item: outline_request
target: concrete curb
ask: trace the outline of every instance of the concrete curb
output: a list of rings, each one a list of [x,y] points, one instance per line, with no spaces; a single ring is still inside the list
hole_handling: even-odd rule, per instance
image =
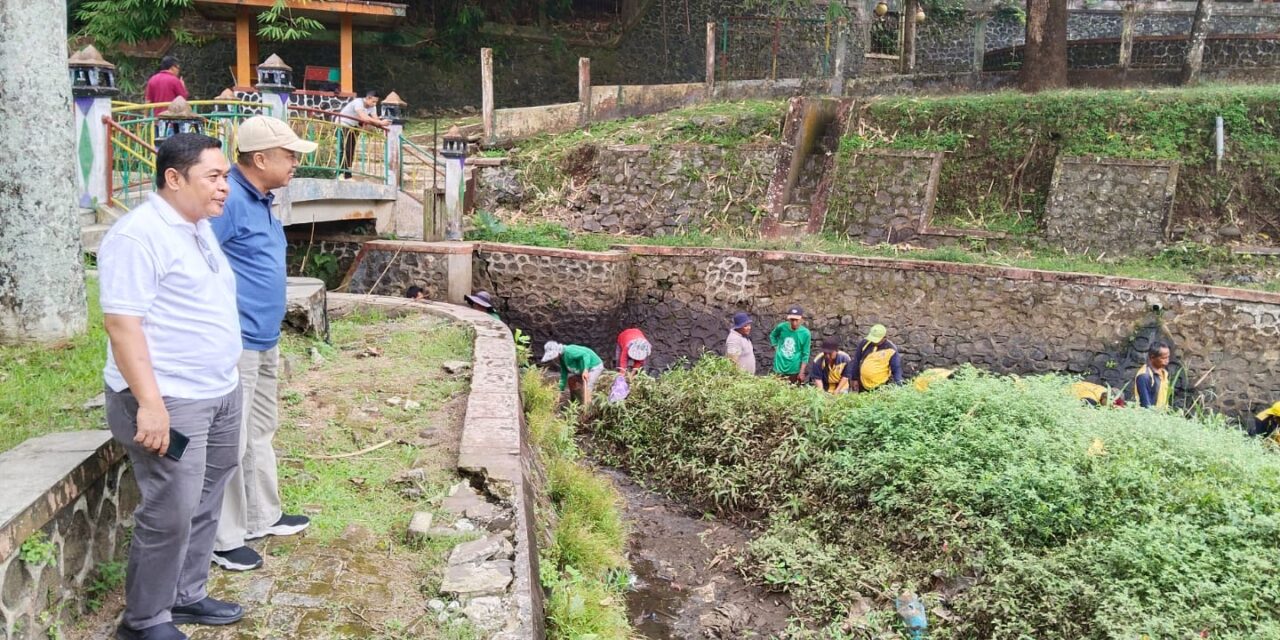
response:
[[[542,591],[540,587],[534,517],[537,490],[532,463],[533,458],[524,429],[515,346],[511,332],[502,322],[466,307],[436,302],[411,301],[404,298],[334,293],[330,292],[328,301],[331,318],[362,308],[381,308],[394,317],[415,313],[436,315],[471,326],[475,334],[472,377],[457,463],[458,472],[478,480],[487,494],[508,504],[515,512],[515,577],[509,596],[515,607],[519,627],[492,636],[492,640],[542,640],[545,636]]]

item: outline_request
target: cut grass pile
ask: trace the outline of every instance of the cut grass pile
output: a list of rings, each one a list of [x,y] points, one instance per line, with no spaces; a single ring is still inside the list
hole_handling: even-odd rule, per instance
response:
[[[1068,394],[1066,378],[1000,378],[968,368],[922,392],[908,386],[835,399],[769,378],[745,376],[721,358],[703,358],[692,368],[637,382],[626,402],[607,406],[591,427],[598,441],[610,445],[613,459],[647,481],[731,512],[759,515],[764,528],[741,567],[754,579],[790,593],[814,627],[865,638],[900,631],[892,597],[905,588],[922,593],[930,611],[930,637],[942,639],[1280,638],[1280,546],[1280,457],[1225,425],[1140,409],[1098,409],[1082,406]]]

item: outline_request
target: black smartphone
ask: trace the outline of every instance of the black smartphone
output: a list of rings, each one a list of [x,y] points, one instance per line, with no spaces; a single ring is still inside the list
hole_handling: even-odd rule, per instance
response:
[[[169,434],[170,438],[168,448],[164,456],[176,461],[180,461],[189,443],[189,438],[183,434],[171,428]]]

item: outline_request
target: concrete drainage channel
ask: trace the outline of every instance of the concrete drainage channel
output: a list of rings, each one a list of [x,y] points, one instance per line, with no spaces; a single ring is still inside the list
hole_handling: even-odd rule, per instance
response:
[[[362,309],[379,309],[391,317],[424,312],[470,325],[475,333],[472,377],[456,468],[467,479],[454,486],[442,506],[461,517],[451,529],[433,527],[429,513],[415,514],[410,526],[410,536],[430,537],[467,529],[485,532],[481,539],[457,545],[451,550],[441,591],[452,601],[434,600],[428,604],[441,618],[462,614],[490,640],[539,640],[545,637],[542,593],[537,581],[539,573],[533,516],[536,489],[523,430],[515,347],[509,329],[502,323],[468,308],[443,303],[415,302],[393,297],[328,293],[329,315],[336,317]]]

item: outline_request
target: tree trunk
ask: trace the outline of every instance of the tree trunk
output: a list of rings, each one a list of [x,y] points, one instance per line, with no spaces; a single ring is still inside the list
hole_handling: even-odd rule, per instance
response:
[[[1181,72],[1181,84],[1186,85],[1192,85],[1198,81],[1201,68],[1205,43],[1209,30],[1209,23],[1211,19],[1214,5],[1213,0],[1197,0],[1196,8],[1188,42],[1188,49]]]
[[[1035,92],[1046,89],[1067,87],[1067,0],[1028,0],[1026,15],[1026,39],[1020,79],[1020,85],[1024,91]]]
[[[75,152],[70,84],[67,71],[66,8],[62,0],[2,0],[0,8],[0,106],[0,232],[0,343],[57,341],[84,331],[87,319],[85,287],[74,182]]]

